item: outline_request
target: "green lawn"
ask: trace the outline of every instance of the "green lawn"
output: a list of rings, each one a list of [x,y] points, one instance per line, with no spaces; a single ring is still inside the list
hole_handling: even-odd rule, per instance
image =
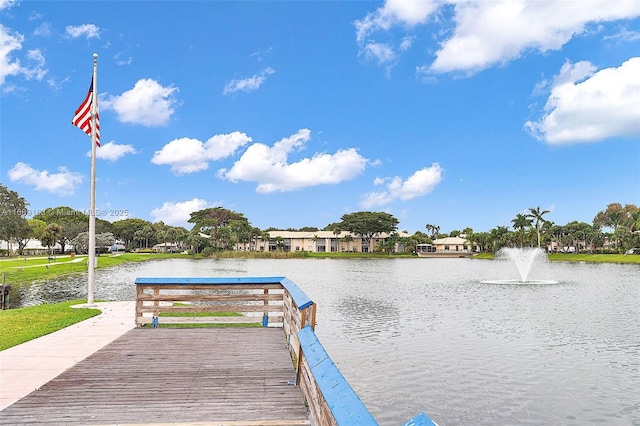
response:
[[[59,330],[68,326],[100,314],[100,310],[87,308],[70,308],[71,305],[86,303],[86,300],[74,300],[66,302],[6,310],[0,311],[0,351]]]
[[[87,256],[80,256],[73,259],[67,255],[65,256],[56,256],[55,261],[51,261],[46,257],[36,257],[4,258],[0,259],[0,274],[5,274],[5,280],[7,284],[14,284],[29,283],[35,280],[45,280],[60,276],[78,273],[83,273],[87,271]],[[192,256],[179,254],[147,254],[128,253],[114,256],[110,255],[98,256],[98,269],[106,267],[115,266],[123,263],[144,261],[157,259],[174,258],[192,258]]]

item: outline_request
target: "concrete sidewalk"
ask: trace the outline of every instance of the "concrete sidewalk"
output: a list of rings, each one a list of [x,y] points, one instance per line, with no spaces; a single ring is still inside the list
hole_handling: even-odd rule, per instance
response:
[[[94,305],[103,312],[94,317],[55,332],[0,352],[0,411],[27,395],[122,335],[135,326],[135,301],[125,302],[99,302]]]

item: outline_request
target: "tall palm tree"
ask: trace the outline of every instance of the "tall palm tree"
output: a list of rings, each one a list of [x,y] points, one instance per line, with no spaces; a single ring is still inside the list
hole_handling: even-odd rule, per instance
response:
[[[526,217],[531,219],[535,221],[535,225],[537,236],[538,248],[540,248],[540,229],[541,225],[544,221],[543,215],[551,212],[548,210],[541,210],[539,206],[535,208],[529,208],[530,213],[526,214]]]
[[[526,228],[532,225],[532,220],[527,217],[526,215],[519,213],[512,221],[514,229],[519,231],[520,238],[521,248],[523,247],[524,235],[525,228]]]

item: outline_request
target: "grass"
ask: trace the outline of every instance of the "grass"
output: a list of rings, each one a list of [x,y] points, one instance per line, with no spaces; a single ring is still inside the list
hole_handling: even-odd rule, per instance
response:
[[[161,328],[202,328],[225,327],[239,327],[243,328],[262,327],[262,323],[234,323],[224,324],[208,323],[184,324],[166,324],[161,322],[157,325]],[[232,312],[175,312],[173,313],[160,313],[159,317],[239,317],[244,316],[240,313]],[[151,327],[151,324],[146,324],[142,327]],[[176,305],[180,305],[180,303],[176,303]]]
[[[640,264],[640,255],[609,254],[569,253],[548,253],[548,258],[553,261],[578,262],[603,263]]]
[[[0,311],[0,351],[53,332],[100,314],[101,310],[88,308],[72,308],[70,306],[87,302],[83,300],[74,300],[66,302],[6,310]]]
[[[30,283],[36,280],[46,280],[62,276],[83,273],[87,272],[87,257],[84,256],[73,259],[69,256],[56,256],[56,261],[49,261],[47,257],[24,257],[0,260],[0,274],[4,274],[6,283],[11,284],[17,284]],[[191,256],[179,254],[147,254],[128,253],[116,256],[106,255],[98,256],[98,269],[108,267],[115,266],[123,263],[136,262],[159,259],[174,258],[192,258]]]

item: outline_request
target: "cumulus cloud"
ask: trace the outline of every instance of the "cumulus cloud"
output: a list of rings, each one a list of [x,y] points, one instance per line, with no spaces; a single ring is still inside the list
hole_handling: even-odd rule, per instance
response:
[[[176,105],[175,93],[178,92],[178,88],[172,86],[164,87],[152,79],[140,79],[135,84],[133,88],[119,95],[100,94],[100,107],[104,110],[114,110],[118,116],[118,120],[124,123],[138,124],[149,127],[160,126],[166,125],[175,111],[175,103]]]
[[[93,24],[83,24],[78,26],[67,26],[65,29],[66,34],[73,38],[85,37],[87,39],[96,38],[100,38],[100,28]]]
[[[228,134],[221,134],[213,136],[205,142],[190,138],[183,138],[175,139],[166,144],[161,150],[155,152],[151,163],[158,165],[170,165],[172,172],[179,175],[192,173],[208,169],[209,161],[215,161],[233,155],[235,151],[253,140],[244,133],[236,131]]]
[[[104,160],[113,162],[128,154],[136,154],[137,152],[133,146],[128,144],[117,144],[112,141],[107,143],[96,149],[96,158]],[[91,157],[91,151],[87,151],[87,156]]]
[[[640,17],[640,3],[636,1],[587,0],[575,1],[501,0],[490,1],[480,0],[437,0],[417,1],[387,0],[383,6],[355,23],[356,31],[356,40],[362,52],[372,55],[370,44],[380,42],[372,38],[389,34],[393,28],[399,26],[414,30],[427,23],[432,16],[442,20],[446,39],[442,40],[433,63],[417,67],[418,74],[434,74],[461,71],[471,74],[495,65],[504,64],[532,51],[545,52],[559,49],[575,36],[585,33],[589,29],[588,25]],[[452,20],[445,19],[452,10]]]
[[[386,205],[397,199],[405,201],[428,194],[441,182],[443,170],[438,163],[434,163],[431,167],[426,167],[419,170],[405,180],[398,176],[391,178],[378,178],[374,181],[374,185],[379,186],[384,185],[385,189],[381,191],[374,191],[369,193],[364,196],[361,202],[361,207],[365,209],[382,206]]]
[[[401,25],[411,27],[425,23],[431,14],[435,12],[440,5],[441,2],[433,0],[409,1],[401,0],[386,0],[384,6],[371,13],[364,18],[355,22],[356,32],[356,38],[359,44],[363,44],[370,35],[376,32],[389,30],[392,26]]]
[[[256,191],[260,193],[283,192],[324,184],[335,184],[353,178],[364,170],[368,160],[361,156],[354,148],[339,150],[335,154],[317,153],[310,158],[305,158],[292,163],[288,163],[288,157],[291,152],[301,150],[310,139],[312,133],[307,129],[300,129],[296,134],[278,141],[271,147],[261,143],[256,143],[247,148],[239,160],[235,162],[231,169],[220,169],[217,176],[233,182],[239,181],[256,182],[257,186]]]
[[[17,1],[15,0],[0,0],[0,10],[7,9],[11,8],[11,7],[17,3]]]
[[[33,168],[28,164],[21,162],[17,162],[8,172],[9,179],[13,182],[19,183],[33,187],[37,190],[45,191],[50,193],[64,196],[73,194],[77,188],[82,182],[83,176],[78,173],[69,171],[66,167],[59,167],[57,173],[51,173],[45,170],[38,170]]]
[[[154,222],[161,221],[168,225],[177,226],[187,226],[190,215],[193,212],[208,208],[216,207],[216,205],[208,202],[205,199],[194,198],[190,200],[179,202],[164,202],[161,207],[153,209],[150,214]]]
[[[356,38],[361,55],[368,59],[374,60],[380,65],[385,66],[388,72],[398,61],[398,51],[406,51],[412,46],[412,37],[405,36],[398,42],[387,41],[383,42],[372,38],[373,34],[389,30],[396,25],[410,28],[426,22],[431,14],[437,10],[439,2],[428,0],[419,1],[387,0],[384,5],[360,20],[355,21],[356,33]]]
[[[267,67],[259,73],[247,78],[241,79],[235,80],[237,79],[232,80],[226,84],[223,90],[223,94],[227,95],[233,93],[240,91],[247,92],[251,92],[259,89],[261,85],[265,82],[269,75],[275,74],[275,70],[269,67]]]
[[[45,67],[45,58],[39,49],[28,50],[24,58],[30,63],[23,65],[20,60],[12,57],[13,53],[22,49],[22,44],[24,40],[24,36],[0,24],[0,86],[3,86],[7,77],[21,75],[28,79],[36,79],[39,81],[45,76],[48,71]]]
[[[603,69],[597,72],[595,66],[585,60],[574,64],[567,62],[553,81],[550,95],[545,105],[543,115],[538,121],[526,121],[525,128],[538,139],[550,144],[568,144],[599,141],[613,137],[625,137],[640,136],[640,109],[637,104],[640,97],[640,57],[635,57],[628,60],[618,67]]]
[[[578,2],[568,1],[551,2],[528,0],[515,1],[509,0],[487,2],[483,1],[464,2],[456,3],[456,28],[452,37],[443,43],[430,70],[436,72],[446,72],[456,70],[478,71],[495,64],[505,63],[519,57],[528,50],[536,50],[542,52],[559,49],[574,36],[584,33],[587,29],[587,24],[611,21],[635,17],[640,15],[640,3],[631,1],[587,0]]]

